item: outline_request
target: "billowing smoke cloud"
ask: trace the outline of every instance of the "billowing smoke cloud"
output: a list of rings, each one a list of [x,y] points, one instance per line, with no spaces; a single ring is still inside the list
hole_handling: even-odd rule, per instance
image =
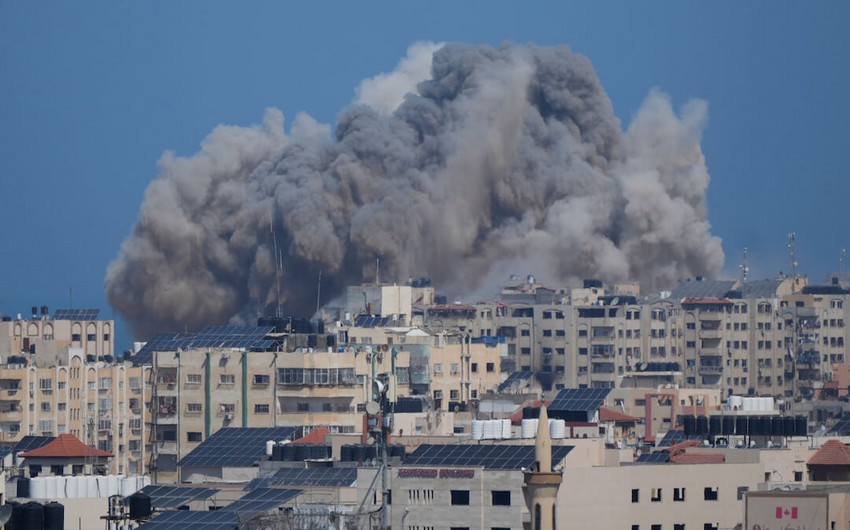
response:
[[[666,95],[653,90],[624,133],[589,61],[564,47],[438,45],[426,43],[413,46],[397,70],[362,82],[356,103],[341,113],[335,130],[301,114],[285,136],[281,112],[269,109],[261,127],[216,127],[195,155],[183,159],[166,153],[160,162],[160,174],[146,192],[138,223],[107,270],[106,289],[110,301],[140,338],[162,329],[191,329],[266,312],[280,296],[285,312],[310,316],[316,307],[316,279],[321,270],[323,299],[337,295],[346,284],[374,279],[375,259],[380,257],[382,280],[427,275],[445,292],[462,295],[504,281],[506,272],[533,272],[552,281],[570,282],[588,276],[610,281],[640,280],[645,289],[661,288],[689,275],[713,275],[720,270],[724,257],[719,239],[710,234],[704,197],[710,178],[699,146],[707,108],[701,101],[688,103],[678,116]]]

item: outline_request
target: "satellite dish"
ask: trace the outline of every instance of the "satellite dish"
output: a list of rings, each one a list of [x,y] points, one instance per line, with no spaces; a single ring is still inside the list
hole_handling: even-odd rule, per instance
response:
[[[0,509],[0,525],[5,525],[11,518],[13,511],[13,506],[8,504],[4,504]]]
[[[375,415],[376,414],[380,411],[380,407],[378,403],[370,400],[366,403],[365,408],[367,413],[371,415]]]

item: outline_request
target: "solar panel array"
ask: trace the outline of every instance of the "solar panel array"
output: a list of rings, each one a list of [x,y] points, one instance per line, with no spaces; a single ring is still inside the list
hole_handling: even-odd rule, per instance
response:
[[[354,324],[355,327],[365,328],[384,327],[391,321],[391,317],[381,317],[365,315],[360,315],[356,317]]]
[[[702,440],[704,437],[697,435],[685,436],[683,430],[669,430],[659,443],[658,447],[668,447],[689,440]]]
[[[13,452],[18,453],[33,450],[41,447],[49,443],[55,439],[55,437],[45,436],[38,436],[26,435],[18,442],[14,446]]]
[[[845,435],[850,434],[850,412],[843,415],[830,431],[832,433],[839,435]]]
[[[661,451],[663,452],[658,452],[646,454],[641,454],[636,463],[662,463],[669,462],[669,454],[665,451]]]
[[[595,411],[603,404],[606,397],[610,393],[611,389],[607,388],[581,388],[577,389],[561,389],[547,410],[556,411]]]
[[[178,466],[203,467],[251,467],[265,455],[265,443],[270,440],[279,441],[290,438],[295,431],[294,427],[277,427],[275,428],[224,428],[219,430],[179,461]]]
[[[274,341],[263,338],[274,330],[274,326],[211,326],[198,333],[184,333],[168,332],[158,334],[134,355],[131,360],[135,365],[148,364],[152,362],[153,353],[158,351],[167,352],[181,350],[215,348],[257,350],[265,350],[270,348],[274,345]]]
[[[253,479],[246,488],[250,490],[280,486],[285,487],[351,487],[355,485],[357,477],[357,469],[352,467],[346,468],[280,468],[272,477]]]
[[[224,507],[220,511],[225,512],[229,512],[238,514],[239,519],[243,521],[265,513],[276,508],[301,494],[303,490],[295,489],[258,488],[248,493],[236,501]]]
[[[240,523],[237,513],[222,510],[208,511],[204,512],[200,511],[178,510],[164,512],[138,527],[139,530],[238,530]]]
[[[515,386],[519,386],[523,381],[532,377],[533,372],[529,371],[518,371],[510,374],[508,378],[498,386],[498,392],[503,392]]]
[[[57,309],[54,314],[53,320],[76,320],[85,321],[96,320],[99,313],[99,309],[78,309],[67,308],[63,309]]]
[[[186,504],[192,500],[200,500],[207,499],[219,492],[219,490],[210,488],[180,487],[176,486],[156,485],[150,485],[143,488],[141,491],[150,497],[152,506],[159,509],[170,508],[175,508]]]
[[[514,469],[529,468],[535,461],[535,447],[531,445],[432,445],[426,444],[419,447],[405,459],[403,466],[442,466],[481,467],[488,469]],[[552,462],[555,466],[572,450],[573,446],[552,446]]]

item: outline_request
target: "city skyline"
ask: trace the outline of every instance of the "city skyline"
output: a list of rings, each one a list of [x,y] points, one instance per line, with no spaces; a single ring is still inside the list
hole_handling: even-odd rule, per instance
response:
[[[722,238],[726,258],[720,276],[737,278],[742,248],[749,247],[750,278],[767,278],[788,270],[787,233],[796,232],[798,269],[817,283],[837,268],[843,245],[841,199],[848,186],[840,174],[842,126],[850,112],[846,99],[847,75],[835,67],[849,46],[839,23],[848,7],[836,4],[802,12],[787,4],[758,3],[729,9],[656,3],[647,8],[626,7],[612,14],[581,6],[558,6],[544,12],[538,4],[521,11],[503,4],[480,6],[414,8],[396,16],[338,6],[339,18],[319,19],[319,10],[294,13],[277,6],[238,8],[217,4],[197,13],[195,6],[107,7],[92,14],[65,6],[33,7],[3,5],[3,73],[0,167],[10,200],[2,210],[0,220],[8,229],[0,313],[24,312],[32,305],[101,307],[110,315],[102,287],[105,270],[136,219],[144,191],[157,174],[156,162],[166,149],[187,157],[218,123],[247,127],[261,122],[265,107],[279,107],[291,125],[299,112],[307,112],[321,123],[334,124],[336,114],[353,101],[361,81],[394,69],[411,44],[418,41],[485,43],[496,47],[505,42],[566,45],[592,62],[623,129],[629,125],[646,97],[655,86],[670,96],[676,113],[694,97],[708,102],[708,121],[700,142],[712,180],[706,193],[711,234]],[[291,24],[298,16],[315,24]]]

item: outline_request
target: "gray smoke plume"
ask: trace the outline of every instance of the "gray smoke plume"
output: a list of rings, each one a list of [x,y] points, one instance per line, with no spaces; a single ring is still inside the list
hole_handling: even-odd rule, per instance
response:
[[[285,136],[282,113],[269,109],[261,127],[218,127],[204,140],[200,152],[184,159],[167,153],[160,162],[160,174],[146,192],[137,224],[106,273],[106,291],[112,306],[122,314],[136,335],[144,338],[159,330],[201,327],[266,312],[280,298],[287,313],[311,316],[316,304],[316,279],[321,270],[323,299],[335,297],[345,285],[374,279],[375,259],[380,258],[382,278],[399,279],[427,274],[444,291],[461,295],[504,280],[506,271],[533,272],[552,281],[570,282],[587,276],[610,281],[639,280],[645,289],[663,288],[688,275],[716,275],[725,259],[719,239],[711,235],[704,201],[709,178],[700,146],[707,105],[698,101],[687,104],[678,116],[666,95],[653,90],[624,133],[589,61],[565,47],[439,45],[426,43],[413,46],[396,71],[364,81],[358,89],[358,101],[339,115],[335,130],[301,114]]]

